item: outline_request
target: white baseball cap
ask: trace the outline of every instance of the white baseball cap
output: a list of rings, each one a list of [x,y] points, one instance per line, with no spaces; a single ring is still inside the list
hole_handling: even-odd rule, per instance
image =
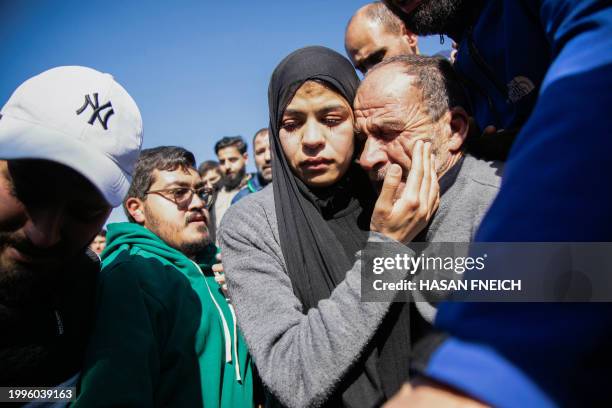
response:
[[[102,193],[108,203],[114,207],[119,206],[127,194],[131,181],[134,164],[138,158],[142,142],[143,129],[140,111],[128,92],[108,74],[104,74],[90,68],[75,66],[64,66],[51,69],[27,80],[17,88],[0,112],[0,159],[45,159],[63,164],[82,174]]]

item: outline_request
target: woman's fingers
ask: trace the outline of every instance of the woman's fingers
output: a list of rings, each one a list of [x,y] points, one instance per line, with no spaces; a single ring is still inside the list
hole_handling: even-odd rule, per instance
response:
[[[422,158],[423,154],[423,142],[419,139],[415,144],[412,155],[412,161],[409,173],[406,182],[406,186],[401,198],[409,207],[411,206],[418,205],[417,201],[423,174],[423,167],[422,169],[423,162]]]
[[[401,181],[402,171],[401,167],[396,164],[391,164],[386,173],[380,195],[376,203],[374,211],[380,214],[388,214],[392,211],[397,191]]]
[[[431,143],[428,142],[423,145],[422,162],[423,175],[422,178],[419,193],[419,215],[426,217],[428,213],[428,201],[431,183]]]
[[[431,168],[430,173],[431,183],[427,202],[428,204],[428,212],[427,219],[430,219],[437,209],[439,202],[439,195],[440,191],[438,179],[436,169],[435,159],[435,155],[431,154],[430,164]]]

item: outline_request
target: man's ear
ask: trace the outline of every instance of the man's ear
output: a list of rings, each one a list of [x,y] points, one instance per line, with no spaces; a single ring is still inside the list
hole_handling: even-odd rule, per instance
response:
[[[138,198],[133,197],[129,197],[125,202],[125,207],[130,216],[139,224],[143,226],[146,220],[146,217],[144,213],[144,202]]]
[[[407,28],[403,23],[401,26],[401,35],[405,37],[408,44],[415,54],[419,54],[418,47],[418,36],[407,29]]]
[[[453,152],[459,151],[462,147],[469,132],[469,117],[466,111],[461,106],[457,106],[450,109],[449,113],[450,115],[449,124],[451,133],[449,141],[449,149]]]
[[[248,154],[246,151],[244,154],[243,152],[243,157],[245,161],[245,163],[248,163]]]

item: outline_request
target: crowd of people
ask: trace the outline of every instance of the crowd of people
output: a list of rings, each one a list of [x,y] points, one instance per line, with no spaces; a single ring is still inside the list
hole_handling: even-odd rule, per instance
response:
[[[410,243],[533,242],[612,242],[608,161],[611,120],[605,111],[612,102],[612,6],[601,0],[387,0],[362,6],[348,21],[344,40],[347,57],[322,46],[306,46],[287,55],[272,71],[268,91],[269,123],[249,140],[257,173],[248,174],[249,144],[240,136],[222,137],[214,146],[216,160],[197,161],[193,152],[171,145],[142,149],[143,127],[138,105],[112,76],[86,67],[66,66],[45,71],[19,85],[0,113],[0,387],[76,388],[71,406],[335,407],[548,406],[604,406],[610,403],[612,309],[609,303],[484,303],[443,301],[444,293],[414,293],[412,300],[362,301],[363,252],[383,247],[392,254],[417,255]],[[455,51],[449,57],[420,55],[418,35],[445,34],[453,39]],[[113,207],[122,206],[128,221],[104,226]],[[502,248],[491,258],[492,270],[509,255]]]

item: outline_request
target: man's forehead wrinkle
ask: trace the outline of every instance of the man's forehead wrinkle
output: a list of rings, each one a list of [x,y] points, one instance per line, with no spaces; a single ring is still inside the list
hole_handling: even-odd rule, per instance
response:
[[[385,112],[402,110],[404,107],[404,105],[399,97],[384,97],[386,98],[366,99],[364,97],[365,103],[361,106],[355,108],[355,113],[361,115],[375,115],[381,111],[385,111]]]

